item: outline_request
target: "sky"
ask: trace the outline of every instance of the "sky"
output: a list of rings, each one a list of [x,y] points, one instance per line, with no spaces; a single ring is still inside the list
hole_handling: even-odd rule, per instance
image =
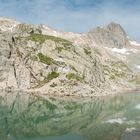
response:
[[[136,40],[140,42],[140,0],[0,0],[0,17],[4,17],[13,18],[19,21],[34,24],[45,24],[53,28],[58,30],[76,32],[78,33],[87,32],[93,28],[97,27],[98,26],[104,26],[110,23],[111,22],[115,22],[121,24],[131,38]]]

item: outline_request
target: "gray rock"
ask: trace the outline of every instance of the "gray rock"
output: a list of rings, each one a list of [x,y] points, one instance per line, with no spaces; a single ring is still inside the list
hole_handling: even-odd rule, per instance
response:
[[[104,95],[109,94],[113,92],[119,92],[125,88],[128,89],[128,87],[131,89],[137,87],[139,84],[139,74],[129,68],[129,64],[126,60],[122,59],[124,56],[118,56],[110,51],[106,50],[106,47],[111,49],[116,48],[120,49],[125,47],[131,50],[130,41],[122,27],[118,24],[112,23],[105,27],[101,28],[99,27],[93,30],[88,33],[82,34],[67,33],[56,31],[45,26],[24,24],[8,19],[0,19],[0,27],[1,31],[0,36],[0,88],[5,89],[20,90],[32,92],[38,92],[48,94],[53,94],[57,92],[58,95],[66,95],[64,94],[83,96],[93,96]],[[139,51],[139,48],[137,47],[135,51]]]

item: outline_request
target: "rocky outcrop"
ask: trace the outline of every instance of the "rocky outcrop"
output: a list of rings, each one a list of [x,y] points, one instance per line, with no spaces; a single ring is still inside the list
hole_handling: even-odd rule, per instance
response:
[[[32,25],[24,24],[8,19],[4,19],[0,21],[0,28],[4,30],[0,30],[0,88],[3,90],[21,90],[31,92],[38,92],[41,94],[51,94],[65,96],[63,95],[84,96],[96,96],[105,95],[114,92],[120,92],[122,89],[135,88],[135,79],[138,79],[138,73],[132,70],[127,61],[120,59],[110,51],[105,49],[107,47],[112,48],[116,48],[120,49],[125,47],[130,48],[131,46],[125,32],[120,25],[113,23],[107,26],[102,28],[98,28],[88,33],[82,34],[67,33],[59,32],[41,25],[37,26]],[[139,51],[139,48],[136,50]]]
[[[110,23],[108,26],[104,27],[100,28],[102,27],[98,27],[95,29],[91,30],[88,34],[88,35],[91,39],[95,40],[97,44],[101,45],[103,47],[109,47],[114,48],[112,47],[122,48],[127,45],[127,40],[128,42],[127,36],[123,28],[118,24],[114,23]]]

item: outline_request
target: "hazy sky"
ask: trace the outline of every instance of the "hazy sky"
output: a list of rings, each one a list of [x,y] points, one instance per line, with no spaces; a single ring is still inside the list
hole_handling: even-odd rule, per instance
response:
[[[60,30],[76,32],[85,32],[97,26],[102,26],[107,24],[113,21],[121,24],[127,32],[129,36],[139,41],[140,41],[140,0],[0,0],[0,16],[5,17],[10,17],[15,19],[21,21],[29,23],[38,24],[42,23],[52,27],[53,28]]]

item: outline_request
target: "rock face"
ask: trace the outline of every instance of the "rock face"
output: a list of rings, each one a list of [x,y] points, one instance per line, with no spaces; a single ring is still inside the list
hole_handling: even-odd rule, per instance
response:
[[[108,26],[101,28],[99,27],[89,32],[88,34],[90,38],[96,41],[96,43],[104,47],[111,47],[113,48],[117,46],[117,48],[124,48],[122,47],[127,46],[128,42],[127,36],[123,28],[118,24],[114,23],[110,23]]]
[[[0,19],[0,85],[0,89],[5,90],[20,90],[32,92],[38,92],[42,94],[66,95],[85,96],[105,95],[114,92],[119,92],[123,89],[131,89],[135,88],[140,85],[139,64],[135,63],[140,51],[140,47],[138,44],[136,48],[136,46],[130,42],[125,32],[119,24],[112,23],[107,26],[102,28],[98,28],[88,33],[83,34],[79,34],[59,32],[49,28],[44,25],[37,25],[37,26],[20,23],[13,20],[7,19]],[[131,58],[131,64],[129,61],[130,54],[133,54],[134,62]],[[110,50],[116,48],[118,52],[117,53],[112,50]],[[125,50],[123,55],[118,51],[122,52],[120,51]]]

